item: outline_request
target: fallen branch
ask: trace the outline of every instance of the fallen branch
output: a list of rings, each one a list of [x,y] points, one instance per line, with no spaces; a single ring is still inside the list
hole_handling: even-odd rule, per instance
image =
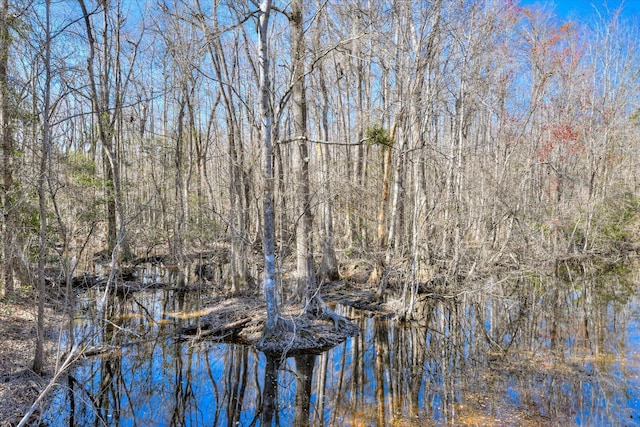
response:
[[[46,397],[49,392],[57,383],[58,378],[80,357],[81,353],[76,346],[74,346],[62,364],[48,384],[40,393],[34,402],[18,424],[17,427],[22,427],[26,425],[33,414],[38,407],[39,403]]]
[[[178,331],[178,335],[182,337],[187,336],[192,336],[196,339],[208,336],[216,336],[224,338],[230,336],[237,336],[242,329],[253,320],[250,318],[244,318],[233,322],[224,324],[218,327],[204,328],[201,326],[191,326],[182,328]]]

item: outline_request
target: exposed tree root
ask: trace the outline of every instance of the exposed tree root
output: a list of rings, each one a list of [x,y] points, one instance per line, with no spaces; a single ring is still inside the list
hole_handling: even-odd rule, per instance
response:
[[[309,318],[305,315],[291,318],[280,318],[276,330],[265,333],[260,341],[256,344],[256,348],[266,353],[293,355],[303,353],[321,352],[331,348],[345,340],[347,337],[357,335],[359,329],[346,319],[335,314],[330,320]],[[335,330],[335,322],[344,323],[343,327]]]
[[[333,322],[335,331],[338,332],[341,328],[348,328],[351,324],[350,320],[343,316],[337,314],[327,305],[319,294],[316,294],[307,305],[307,313],[312,314],[316,318],[331,321]]]
[[[359,330],[349,319],[336,313],[327,305],[319,294],[315,294],[307,303],[302,315],[288,318],[282,316],[278,322],[278,326],[272,331],[265,331],[261,340],[257,346],[260,351],[284,354],[293,354],[303,352],[320,352],[337,345],[348,337],[357,335]]]
[[[263,325],[263,332],[261,338],[256,344],[256,348],[266,353],[287,353],[287,351],[293,347],[298,327],[293,319],[287,319],[280,316],[276,319],[275,327],[268,328],[266,321]]]

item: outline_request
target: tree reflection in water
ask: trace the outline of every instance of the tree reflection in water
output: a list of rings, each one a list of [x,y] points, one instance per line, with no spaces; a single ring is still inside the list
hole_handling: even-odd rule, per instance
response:
[[[354,318],[362,330],[361,334],[320,355],[298,355],[290,358],[268,357],[248,347],[207,342],[176,342],[170,337],[173,330],[185,321],[167,317],[164,313],[197,308],[197,297],[160,291],[113,298],[105,309],[109,321],[92,324],[78,322],[78,338],[91,332],[94,344],[127,345],[107,356],[89,358],[73,369],[67,382],[53,395],[43,416],[43,425],[170,425],[174,426],[225,425],[410,425],[419,424],[482,425],[633,424],[640,421],[640,333],[635,285],[618,271],[598,272],[567,283],[539,275],[490,281],[477,291],[461,291],[446,297],[426,297],[416,302],[421,321],[406,325],[345,307],[341,314]],[[93,309],[89,306],[85,312],[89,319]]]

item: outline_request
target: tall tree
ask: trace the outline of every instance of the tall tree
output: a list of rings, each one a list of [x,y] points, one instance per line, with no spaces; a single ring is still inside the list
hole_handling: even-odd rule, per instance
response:
[[[289,18],[292,77],[291,93],[293,122],[293,140],[297,147],[294,151],[294,165],[296,176],[297,219],[296,228],[297,293],[299,297],[304,299],[304,311],[316,316],[333,320],[336,329],[340,328],[340,323],[347,323],[345,318],[334,313],[324,302],[320,294],[320,284],[316,278],[313,253],[313,221],[311,209],[309,141],[307,123],[307,105],[305,79],[307,73],[305,63],[306,44],[304,34],[304,13],[302,0],[293,0],[290,4]]]
[[[198,4],[199,16],[208,41],[207,45],[218,84],[217,88],[224,108],[227,139],[227,148],[229,171],[229,216],[228,220],[231,245],[230,263],[231,267],[231,291],[236,292],[242,286],[247,284],[249,277],[246,253],[248,249],[247,239],[249,218],[248,177],[245,168],[243,136],[241,118],[237,100],[238,96],[237,88],[241,83],[234,80],[234,71],[237,67],[238,57],[238,49],[226,49],[222,40],[222,35],[226,32],[218,16],[220,3],[216,0],[213,12],[212,28],[206,25],[202,6]]]
[[[306,72],[305,63],[306,48],[303,23],[303,2],[299,0],[292,0],[288,15],[290,30],[291,62],[292,74],[291,78],[292,84],[291,92],[293,123],[293,142],[296,146],[294,150],[294,166],[296,177],[296,205],[297,209],[296,232],[296,257],[298,296],[306,298],[316,291],[316,283],[313,254],[313,244],[311,202],[309,178],[309,147],[307,123],[307,107],[305,81]]]
[[[331,148],[320,142],[317,146],[318,157],[321,161],[321,173],[322,219],[321,233],[322,257],[321,264],[319,268],[319,280],[335,280],[339,278],[338,263],[335,248],[334,225],[334,206],[330,173],[332,169]],[[321,140],[330,141],[330,117],[329,90],[326,79],[324,61],[319,60],[316,67],[321,99],[321,106],[318,114],[319,132]],[[316,56],[322,55],[321,44],[322,31],[326,18],[326,8],[317,1],[317,7],[322,9],[319,18],[321,24],[316,27],[313,43],[313,49]]]
[[[42,140],[40,164],[37,188],[39,207],[39,219],[40,223],[39,232],[38,273],[38,300],[36,346],[33,365],[34,372],[41,373],[44,366],[44,307],[46,296],[45,270],[47,250],[47,227],[46,185],[49,167],[51,130],[50,121],[51,105],[51,43],[52,39],[51,30],[51,5],[50,0],[45,0],[44,55],[43,59],[44,75],[44,89],[43,98],[41,140]]]
[[[116,126],[122,113],[123,92],[127,82],[123,78],[120,62],[121,51],[120,30],[122,23],[120,12],[120,3],[116,2],[117,14],[113,32],[110,28],[109,3],[105,0],[99,0],[98,9],[102,9],[102,62],[97,58],[98,52],[98,45],[92,20],[94,13],[89,11],[84,0],[78,0],[82,11],[87,37],[89,53],[87,60],[87,69],[93,113],[96,120],[98,136],[103,152],[103,158],[105,165],[108,238],[108,250],[120,254],[125,258],[130,258],[131,254],[127,236],[124,200],[121,184],[120,154],[116,142]],[[111,53],[111,42],[115,47],[115,52]],[[111,79],[115,76],[115,82]]]
[[[2,206],[2,277],[0,277],[0,297],[14,292],[14,260],[16,224],[16,215],[13,200],[13,189],[14,181],[13,160],[15,153],[11,124],[10,113],[8,68],[9,56],[9,49],[11,40],[10,31],[10,13],[8,0],[2,0],[0,4],[0,136],[2,163],[2,185],[0,194]]]
[[[275,237],[274,188],[274,180],[272,140],[272,112],[269,102],[269,61],[268,38],[269,20],[271,9],[271,0],[263,0],[260,4],[258,27],[259,53],[258,51],[259,73],[260,107],[260,123],[263,152],[262,160],[264,177],[263,182],[263,213],[264,217],[263,234],[264,274],[263,281],[267,312],[267,321],[263,331],[262,344],[276,335],[279,315],[278,298],[276,286]]]

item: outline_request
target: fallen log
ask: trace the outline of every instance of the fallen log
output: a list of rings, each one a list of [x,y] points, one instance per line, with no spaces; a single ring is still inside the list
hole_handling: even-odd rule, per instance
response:
[[[177,331],[177,335],[182,338],[197,339],[208,337],[227,338],[232,337],[236,337],[244,328],[248,324],[253,320],[250,318],[244,318],[236,321],[219,325],[205,324],[182,327]]]

